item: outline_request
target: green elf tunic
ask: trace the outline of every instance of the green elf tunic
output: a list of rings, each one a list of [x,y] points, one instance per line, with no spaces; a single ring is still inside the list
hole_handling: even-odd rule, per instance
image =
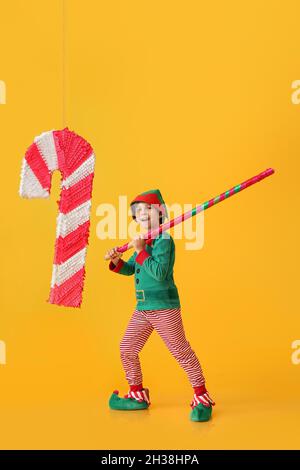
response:
[[[116,266],[110,260],[109,269],[117,273],[129,276],[134,274],[135,278],[135,290],[137,303],[136,310],[156,310],[180,307],[180,302],[177,288],[174,282],[173,273],[173,269],[175,258],[175,244],[172,237],[169,233],[165,232],[160,234],[155,238],[147,242],[143,250],[138,255],[136,252],[126,261],[120,260]]]

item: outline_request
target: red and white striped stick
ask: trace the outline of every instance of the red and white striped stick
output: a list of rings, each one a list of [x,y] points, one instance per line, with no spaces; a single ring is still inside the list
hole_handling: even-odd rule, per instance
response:
[[[141,237],[149,241],[161,233],[193,216],[209,208],[254,184],[269,176],[274,173],[274,169],[268,168],[262,172],[243,182],[235,186],[215,197],[209,200],[187,212],[161,225],[156,229],[150,230],[145,234]],[[134,240],[127,243],[117,248],[118,252],[122,253],[133,247]],[[111,257],[105,255],[104,259],[108,260]]]

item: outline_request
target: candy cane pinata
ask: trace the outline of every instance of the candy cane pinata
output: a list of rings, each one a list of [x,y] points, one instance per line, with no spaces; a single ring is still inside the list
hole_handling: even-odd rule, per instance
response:
[[[141,236],[147,241],[145,242],[148,243],[159,234],[197,214],[209,208],[254,184],[269,176],[274,173],[274,169],[268,168],[262,172],[239,184],[200,205],[197,206],[183,214],[159,226],[157,229],[151,230]],[[133,241],[131,241],[117,248],[118,252],[122,253],[133,247]],[[110,259],[109,255],[105,255],[104,258],[106,260]]]
[[[43,133],[35,138],[33,142],[27,150],[22,162],[21,179],[19,193],[22,198],[48,198],[50,195],[52,174],[54,170],[60,170],[62,177],[60,198],[58,202],[59,210],[56,227],[56,236],[54,260],[52,275],[50,295],[47,301],[52,304],[63,306],[77,307],[81,306],[85,272],[85,261],[89,234],[92,187],[94,174],[95,156],[91,145],[84,139],[66,127],[62,130],[53,130]]]

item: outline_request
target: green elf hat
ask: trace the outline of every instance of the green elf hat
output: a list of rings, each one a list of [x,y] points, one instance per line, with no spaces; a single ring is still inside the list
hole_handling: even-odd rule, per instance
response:
[[[150,190],[142,193],[137,196],[130,204],[133,219],[135,219],[136,218],[135,213],[135,209],[134,205],[139,202],[143,202],[148,204],[152,204],[156,205],[157,209],[162,213],[162,220],[163,222],[166,217],[168,217],[166,206],[160,191],[158,190],[160,189],[153,189],[155,190]]]

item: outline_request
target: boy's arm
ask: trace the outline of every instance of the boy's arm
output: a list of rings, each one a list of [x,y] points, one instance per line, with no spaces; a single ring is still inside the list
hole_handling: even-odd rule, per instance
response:
[[[137,255],[135,261],[141,265],[142,265],[146,272],[150,275],[156,280],[161,281],[165,279],[167,274],[170,260],[172,244],[173,242],[171,236],[166,238],[160,238],[156,241],[152,251],[152,256],[147,252],[145,248]]]
[[[126,262],[124,261],[120,258],[116,266],[112,261],[110,261],[109,266],[110,270],[120,274],[126,275],[130,275],[134,274],[135,270],[135,254],[133,254]]]

